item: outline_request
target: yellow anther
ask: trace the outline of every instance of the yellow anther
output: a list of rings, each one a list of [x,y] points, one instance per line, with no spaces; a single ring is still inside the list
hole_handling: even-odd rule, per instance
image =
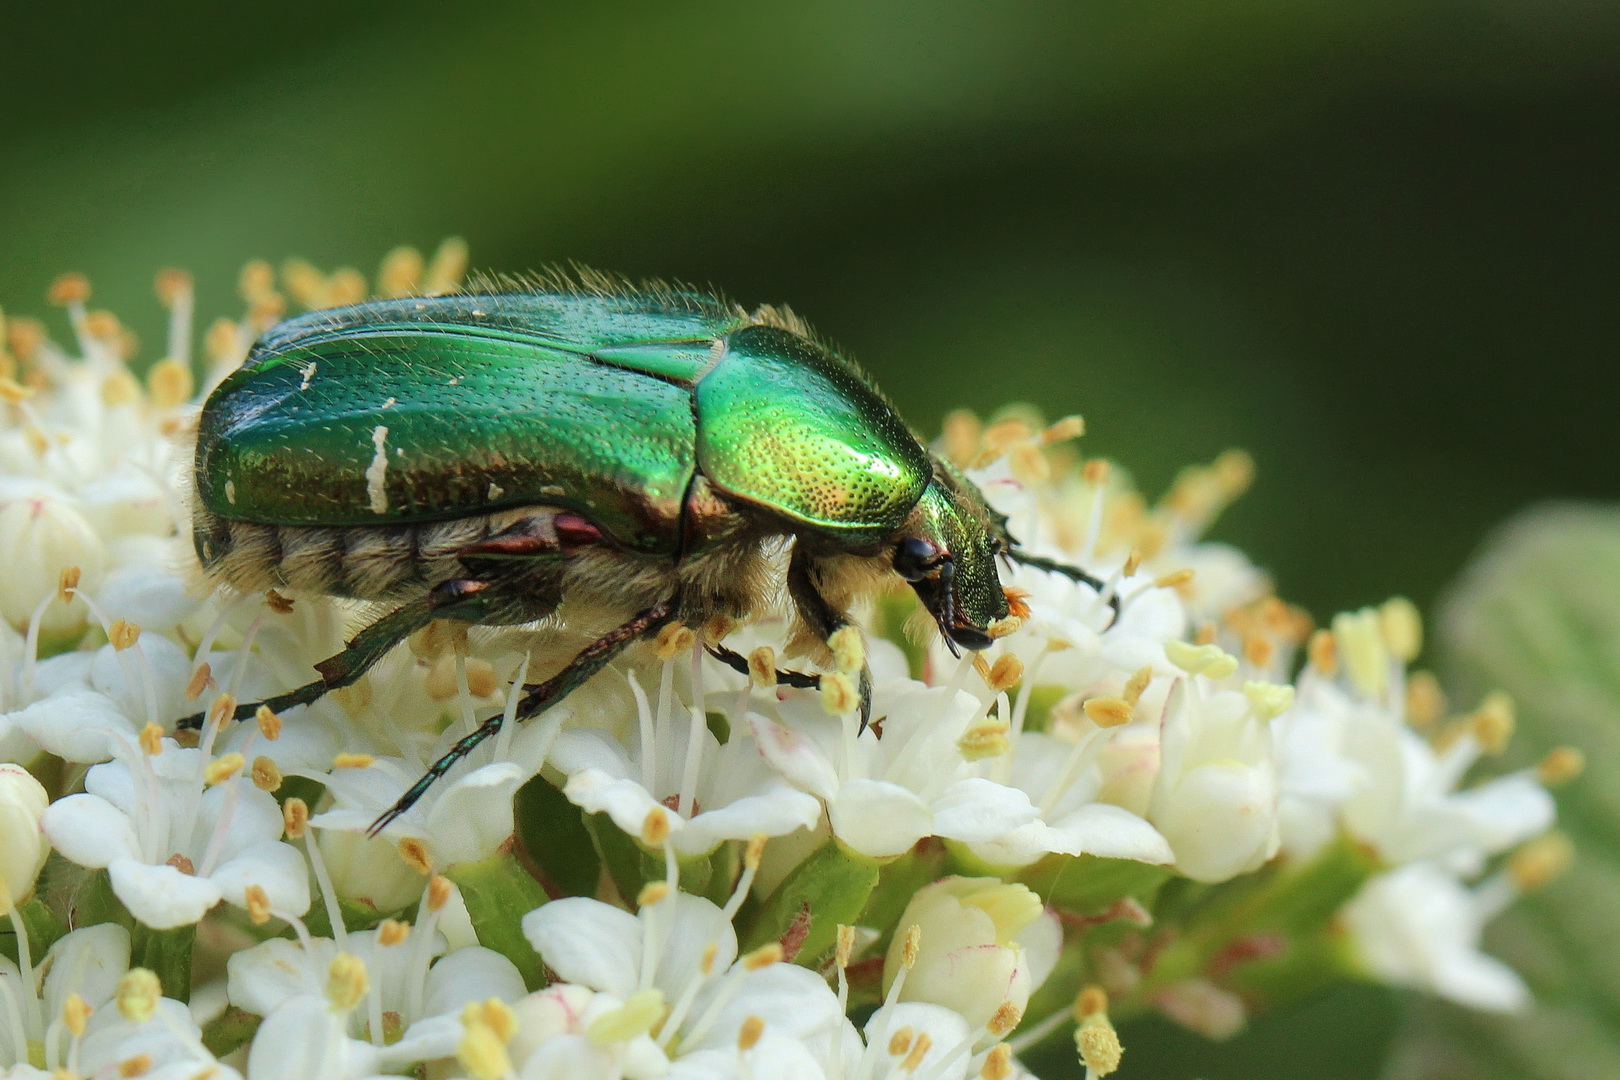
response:
[[[91,295],[90,283],[84,274],[76,272],[68,272],[59,275],[51,283],[47,295],[50,302],[59,305],[82,303],[88,300]]]
[[[1178,588],[1192,581],[1197,573],[1191,568],[1185,568],[1166,574],[1154,579],[1153,586],[1160,588]]]
[[[1575,855],[1572,843],[1564,833],[1553,831],[1530,841],[1512,853],[1507,862],[1507,874],[1521,893],[1541,889],[1563,875],[1573,863]]]
[[[147,389],[152,405],[160,411],[168,411],[189,400],[194,392],[195,386],[190,368],[175,358],[164,358],[153,365],[146,375]]]
[[[991,666],[985,678],[986,684],[993,692],[1000,693],[1016,685],[1023,678],[1024,666],[1019,658],[1011,654],[1005,654],[998,658]]]
[[[987,1032],[999,1040],[1015,1029],[1022,1020],[1023,1009],[1011,1001],[1005,1001],[997,1009],[987,1024]]]
[[[1105,1016],[1099,1014],[1083,1023],[1076,1029],[1075,1042],[1082,1063],[1099,1077],[1116,1071],[1121,1061],[1123,1049],[1116,1032]]]
[[[108,629],[108,640],[118,652],[132,647],[138,640],[142,629],[137,625],[120,618],[114,621]]]
[[[784,952],[782,945],[778,942],[770,942],[742,956],[739,961],[745,971],[754,971],[769,967],[783,960]]]
[[[640,833],[640,839],[645,846],[653,848],[661,847],[670,836],[671,824],[668,811],[661,807],[653,807],[646,813]]]
[[[1038,486],[1044,484],[1051,476],[1051,465],[1039,444],[1033,441],[1020,441],[1009,447],[1006,452],[1009,469],[1016,478],[1027,486]]]
[[[1205,674],[1213,678],[1222,678],[1236,671],[1237,660],[1213,644],[1196,645],[1178,640],[1172,640],[1165,643],[1165,654],[1172,664],[1191,675]]]
[[[932,1047],[932,1039],[925,1030],[918,1033],[909,1052],[901,1063],[899,1067],[902,1072],[908,1074],[913,1073],[920,1067],[928,1052]]]
[[[418,838],[406,837],[397,842],[396,849],[402,860],[415,871],[425,876],[432,873],[432,863],[425,843]]]
[[[1085,432],[1085,423],[1081,415],[1069,415],[1058,420],[1047,427],[1041,434],[1041,442],[1048,444],[1058,443],[1071,440],[1083,436]]]
[[[1571,746],[1562,746],[1549,751],[1537,767],[1537,776],[1542,784],[1550,787],[1564,784],[1578,777],[1585,769],[1585,756],[1579,749]]]
[[[427,891],[428,908],[430,912],[437,912],[443,909],[450,899],[453,891],[453,885],[449,879],[439,875],[435,875],[430,879]]]
[[[860,698],[854,681],[842,671],[820,676],[819,682],[821,703],[825,712],[832,715],[843,715],[853,711],[859,706]]]
[[[943,421],[941,439],[946,457],[959,467],[965,467],[978,453],[983,426],[982,422],[971,410],[957,409],[947,414]]]
[[[1436,677],[1429,671],[1414,671],[1409,676],[1406,689],[1406,716],[1409,723],[1417,727],[1424,727],[1435,723],[1445,715],[1447,708],[1447,700]]]
[[[272,915],[270,901],[266,892],[263,887],[257,884],[251,884],[246,887],[244,894],[244,905],[253,924],[261,926],[267,924]]]
[[[215,786],[232,778],[246,766],[245,757],[239,752],[232,751],[209,762],[203,772],[204,781],[209,786]]]
[[[891,1034],[887,1048],[888,1054],[897,1057],[906,1054],[910,1049],[915,1039],[916,1032],[909,1025],[900,1027]]]
[[[1421,652],[1423,636],[1421,616],[1413,602],[1403,597],[1394,597],[1384,603],[1378,611],[1380,627],[1390,653],[1403,663],[1410,663]]]
[[[770,646],[760,646],[752,651],[748,657],[749,676],[751,684],[757,689],[762,690],[772,689],[777,685],[776,674],[776,653]]]
[[[208,663],[202,662],[194,671],[185,690],[185,700],[194,702],[208,686],[212,679],[211,668]]]
[[[356,752],[344,752],[334,755],[332,762],[332,768],[368,768],[374,763],[374,758],[371,754]]]
[[[1027,602],[1031,594],[1027,590],[1014,586],[1006,586],[1002,589],[1009,608],[1009,617],[1021,621],[1031,616],[1032,610]],[[992,638],[999,636],[992,632]]]
[[[114,998],[119,1014],[134,1023],[143,1023],[153,1017],[162,994],[161,983],[155,973],[145,968],[131,968],[117,983]]]
[[[987,719],[972,724],[957,741],[957,747],[963,758],[968,761],[985,760],[1003,755],[1011,751],[1010,726],[1005,720]]]
[[[1275,657],[1276,649],[1270,638],[1259,634],[1252,634],[1245,637],[1243,643],[1244,658],[1254,667],[1261,668],[1268,666]]]
[[[211,324],[204,338],[205,352],[215,364],[223,363],[239,355],[239,329],[234,321],[224,318],[218,318]]]
[[[1330,630],[1320,629],[1313,632],[1309,639],[1307,650],[1308,659],[1312,667],[1323,676],[1330,677],[1336,674],[1338,669],[1338,653],[1336,640]]]
[[[1082,468],[1082,476],[1085,482],[1094,488],[1101,488],[1107,481],[1110,471],[1110,464],[1107,460],[1099,458],[1087,460]]]
[[[1255,468],[1253,459],[1247,452],[1236,449],[1229,449],[1218,456],[1212,465],[1213,476],[1223,497],[1229,501],[1243,494],[1252,484]]]
[[[636,901],[638,908],[646,908],[655,905],[668,898],[671,894],[671,889],[667,881],[657,880],[648,883],[642,887],[637,896]]]
[[[100,387],[103,404],[111,408],[131,403],[139,399],[141,392],[140,385],[131,373],[120,367],[107,375],[103,380]]]
[[[1295,689],[1291,686],[1259,681],[1251,681],[1244,684],[1243,691],[1259,720],[1270,720],[1287,711],[1293,704],[1295,697]]]
[[[1476,712],[1469,719],[1470,730],[1485,752],[1494,754],[1502,752],[1508,744],[1515,729],[1515,709],[1511,698],[1505,692],[1497,691],[1487,695]]]
[[[490,1026],[478,1020],[469,1022],[464,1020],[462,1036],[457,1045],[457,1058],[466,1069],[471,1080],[502,1080],[513,1073],[513,1064],[505,1044]]]
[[[282,729],[282,719],[269,706],[261,703],[255,713],[256,724],[262,736],[270,741],[276,741],[280,736]]]
[[[118,1076],[126,1080],[130,1080],[143,1075],[151,1070],[154,1063],[150,1054],[140,1053],[118,1062]]]
[[[832,652],[835,668],[839,671],[848,674],[858,673],[866,664],[866,650],[864,640],[859,629],[850,625],[845,625],[828,637],[828,645]]]
[[[250,261],[243,266],[239,274],[238,283],[238,290],[241,297],[250,304],[259,302],[273,295],[275,286],[275,273],[267,261],[261,259]]]
[[[1134,547],[1129,553],[1122,568],[1122,577],[1129,578],[1136,574],[1141,565],[1143,557],[1142,552]]]
[[[1131,702],[1119,697],[1091,698],[1084,702],[1083,708],[1086,716],[1099,727],[1106,728],[1120,726],[1128,723],[1133,719],[1134,708]]]
[[[183,269],[173,268],[164,268],[157,273],[154,280],[154,291],[161,304],[167,308],[172,307],[184,297],[190,295],[194,289],[192,275]]]
[[[691,650],[696,640],[696,635],[690,628],[678,623],[670,623],[661,628],[654,641],[654,654],[661,661],[667,661]]]
[[[705,977],[712,974],[718,953],[718,946],[716,942],[710,940],[705,946],[700,959],[700,971]]]
[[[909,970],[915,965],[919,953],[921,937],[921,927],[917,924],[911,924],[906,931],[901,956],[902,965]]]
[[[662,993],[656,989],[647,989],[631,995],[619,1008],[600,1015],[590,1023],[585,1033],[591,1042],[601,1045],[628,1041],[646,1033],[665,1016],[666,1006]]]
[[[1153,670],[1150,664],[1139,669],[1128,679],[1121,695],[1125,701],[1134,707],[1140,700],[1142,694],[1150,684],[1153,676]]]
[[[81,579],[81,569],[77,566],[65,566],[59,572],[57,600],[63,604],[71,603]]]
[[[85,1033],[89,1018],[93,1011],[80,994],[75,991],[68,994],[61,1007],[61,1020],[70,1033],[76,1037],[82,1037]]]
[[[267,607],[274,613],[280,615],[291,614],[295,609],[295,599],[286,596],[272,588],[265,591],[264,600]]]
[[[847,968],[851,961],[855,940],[855,927],[844,924],[840,924],[837,928],[835,959],[837,967],[841,969]]]
[[[1390,656],[1376,610],[1364,607],[1361,611],[1341,613],[1333,617],[1332,630],[1346,671],[1355,687],[1368,698],[1380,698],[1388,685]]]
[[[765,1020],[759,1016],[751,1014],[745,1018],[739,1029],[737,1040],[737,1047],[739,1051],[744,1052],[750,1050],[759,1042],[765,1027]]]
[[[1005,1043],[1000,1043],[990,1049],[980,1071],[981,1080],[1008,1080],[1013,1075],[1011,1047]]]
[[[397,298],[410,296],[416,293],[425,274],[426,262],[420,251],[410,246],[401,246],[393,249],[384,256],[377,275],[378,294],[383,298]]]
[[[250,774],[254,786],[263,791],[274,792],[278,790],[284,781],[283,775],[274,761],[266,756],[261,755],[256,757],[252,763]]]
[[[429,262],[422,285],[422,292],[426,295],[435,295],[453,291],[458,288],[468,266],[469,253],[466,241],[459,237],[449,237],[442,242]]]
[[[303,838],[307,830],[309,817],[309,808],[304,800],[295,796],[287,799],[282,806],[285,834],[292,839]]]
[[[14,405],[19,404],[34,396],[36,392],[33,388],[20,385],[9,377],[0,379],[0,401]]]
[[[759,867],[766,844],[769,838],[763,834],[754,834],[748,841],[745,847],[743,858],[743,863],[746,868],[755,869]]]
[[[362,676],[350,685],[337,688],[332,692],[332,696],[349,716],[357,717],[364,713],[371,705],[373,698],[372,684],[368,676]]]
[[[206,723],[218,726],[222,726],[231,721],[234,717],[237,702],[233,694],[226,692],[219,695],[211,705],[208,711]]]
[[[153,721],[148,721],[139,733],[139,743],[143,752],[149,756],[157,756],[162,750],[163,729]]]
[[[1218,629],[1212,621],[1205,621],[1198,626],[1194,634],[1194,643],[1201,646],[1215,644]]]
[[[378,927],[376,942],[381,946],[390,947],[402,944],[408,939],[411,929],[411,923],[392,918],[382,920]]]
[[[329,962],[326,997],[335,1009],[346,1011],[353,1009],[367,992],[369,980],[365,964],[355,955],[340,952]]]
[[[1077,996],[1074,1007],[1074,1014],[1077,1022],[1095,1014],[1106,1013],[1108,1006],[1108,995],[1101,986],[1091,985],[1083,988]]]

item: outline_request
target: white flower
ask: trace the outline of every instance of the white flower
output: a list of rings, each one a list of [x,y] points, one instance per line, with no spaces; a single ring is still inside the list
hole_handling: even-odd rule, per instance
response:
[[[130,943],[128,932],[113,923],[75,930],[57,941],[39,966],[23,974],[11,960],[0,956],[0,984],[10,992],[0,992],[0,1065],[27,1067],[32,1052],[38,1052],[46,1070],[69,1068],[78,1075],[118,1074],[121,1063],[144,1057],[154,1073],[170,1065],[187,1077],[212,1067],[220,1080],[236,1076],[235,1071],[217,1064],[201,1043],[200,1032],[184,1004],[166,997],[150,1002],[156,1012],[148,1019],[127,1018],[113,1002],[116,988],[128,970]],[[60,1018],[74,993],[91,1011],[82,1036],[74,1036]],[[16,1033],[23,1032],[29,1046],[18,1047]]]
[[[884,988],[889,990],[898,976],[912,926],[920,930],[920,945],[900,1000],[929,1002],[949,1008],[973,1027],[986,1026],[1000,1009],[1009,1004],[1021,1014],[1031,993],[1053,969],[1062,946],[1062,934],[1055,917],[1044,912],[1040,899],[1026,887],[992,878],[947,877],[922,888],[911,900],[900,919],[884,965]]]
[[[1200,674],[1181,680],[1171,693],[1162,727],[1160,764],[1148,816],[1174,850],[1176,871],[1197,881],[1219,882],[1257,868],[1277,852],[1280,844],[1277,819],[1277,779],[1271,755],[1271,734],[1267,721],[1259,718],[1250,700],[1237,691],[1215,689],[1212,682]]]
[[[749,717],[763,757],[796,786],[824,800],[834,835],[853,850],[877,859],[902,854],[923,838],[931,835],[973,843],[995,840],[1036,819],[1037,811],[1023,791],[977,776],[957,747],[969,725],[984,712],[980,702],[965,692],[923,685],[910,679],[881,683],[873,693],[873,716],[881,722],[882,737],[873,727],[859,733],[854,715],[828,716],[815,695],[808,692],[783,693],[778,710],[781,722],[753,713]]]
[[[1426,990],[1475,1008],[1497,1011],[1517,1011],[1529,1004],[1529,993],[1520,977],[1505,964],[1478,949],[1484,924],[1496,912],[1496,906],[1460,883],[1454,876],[1432,863],[1414,863],[1374,877],[1341,913],[1357,956],[1371,975],[1388,983]]]
[[[821,813],[816,799],[790,786],[760,758],[769,752],[763,745],[756,747],[757,717],[750,712],[744,719],[735,691],[704,695],[705,707],[699,710],[678,702],[680,688],[669,675],[662,680],[657,704],[650,702],[632,675],[629,680],[635,700],[634,728],[624,743],[600,726],[572,728],[561,733],[551,753],[549,763],[567,777],[563,790],[569,800],[588,812],[606,812],[623,832],[637,836],[649,812],[660,806],[674,811],[669,820],[673,844],[683,856],[705,855],[726,840],[742,840],[757,835],[773,837],[814,826]],[[729,731],[724,745],[711,731],[706,718],[711,711],[727,716]],[[671,673],[680,660],[668,660],[663,670]]]
[[[389,1069],[453,1055],[461,1031],[457,1015],[466,1003],[494,998],[512,1002],[524,994],[523,980],[510,960],[486,948],[474,946],[446,952],[445,940],[429,925],[394,944],[380,944],[378,930],[347,934],[342,945],[324,937],[295,942],[277,937],[231,955],[228,962],[228,996],[234,1006],[267,1017],[299,997],[318,998],[325,992],[333,959],[341,952],[360,959],[368,973],[367,995],[347,1016],[346,1037],[370,1041],[377,1047],[374,1062]]]
[[[52,843],[65,857],[86,867],[108,870],[115,893],[138,920],[157,930],[195,923],[222,899],[243,907],[248,886],[260,885],[276,911],[301,915],[309,906],[307,871],[302,854],[280,840],[283,824],[281,811],[272,795],[255,787],[240,772],[211,787],[204,776],[211,764],[206,750],[183,748],[164,738],[156,755],[129,744],[119,749],[116,761],[94,766],[85,777],[86,793],[62,798],[46,810],[42,827]]]
[[[47,790],[27,771],[16,764],[0,763],[0,915],[7,914],[14,905],[29,897],[50,850],[40,828],[40,821],[49,801]]]
[[[69,567],[79,567],[81,587],[94,592],[111,562],[101,538],[85,519],[80,505],[70,496],[51,487],[13,481],[0,488],[0,549],[8,553],[7,570],[0,591],[0,616],[19,630],[28,626],[38,608],[40,631],[49,637],[67,636],[83,629],[87,612],[82,602],[65,605],[50,602],[59,587],[61,571]]]

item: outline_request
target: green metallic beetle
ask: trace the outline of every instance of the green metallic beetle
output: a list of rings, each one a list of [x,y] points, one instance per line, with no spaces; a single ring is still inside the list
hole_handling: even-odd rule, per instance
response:
[[[743,308],[693,289],[606,283],[592,275],[588,286],[555,279],[463,294],[381,301],[309,313],[272,328],[202,407],[195,458],[194,543],[212,578],[243,592],[274,588],[384,602],[393,608],[316,669],[321,678],[264,702],[275,710],[306,703],[353,681],[407,636],[435,619],[512,626],[570,613],[611,614],[616,623],[549,680],[526,687],[516,717],[530,717],[582,684],[629,644],[676,620],[700,628],[718,617],[747,621],[775,595],[770,553],[791,540],[786,586],[798,618],[797,639],[823,667],[850,603],[892,573],[910,583],[951,646],[978,650],[1015,626],[995,565],[997,555],[1098,584],[1085,572],[1021,552],[973,484],[923,446],[874,387],[783,310]],[[498,712],[442,758],[378,825],[386,824],[503,721]],[[714,656],[745,672],[746,660],[720,643],[709,644]],[[779,671],[781,683],[813,687],[816,675]],[[867,720],[869,676],[860,679],[861,719]]]

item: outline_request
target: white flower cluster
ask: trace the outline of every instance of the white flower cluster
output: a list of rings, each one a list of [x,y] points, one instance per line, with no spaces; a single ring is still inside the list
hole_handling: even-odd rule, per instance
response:
[[[0,352],[0,673],[0,819],[0,910],[13,928],[0,963],[0,1077],[349,1078],[412,1073],[532,1080],[857,1080],[1028,1076],[1016,1055],[1067,1026],[1090,1076],[1113,1071],[1121,1053],[1110,1017],[1152,1008],[1218,1036],[1285,987],[1356,975],[1424,988],[1485,1008],[1515,1008],[1527,998],[1518,976],[1477,948],[1484,921],[1566,862],[1546,787],[1579,771],[1579,754],[1562,750],[1536,769],[1475,783],[1470,770],[1511,734],[1511,705],[1498,697],[1451,719],[1432,677],[1406,670],[1420,649],[1420,621],[1405,601],[1342,616],[1316,632],[1241,554],[1200,537],[1250,475],[1240,454],[1188,472],[1152,507],[1116,468],[1072,454],[1079,423],[952,416],[938,448],[969,472],[1029,551],[1088,568],[1103,590],[1024,566],[1006,579],[1021,629],[973,657],[899,633],[903,604],[885,596],[861,614],[867,638],[842,642],[873,670],[873,725],[861,727],[843,679],[806,691],[730,670],[703,648],[721,630],[761,676],[790,659],[786,624],[667,629],[542,716],[504,727],[375,838],[366,831],[444,750],[497,710],[512,716],[529,671],[551,670],[574,642],[566,630],[497,632],[435,623],[352,686],[310,705],[233,724],[233,707],[296,686],[370,614],[319,596],[223,596],[193,568],[185,506],[186,432],[193,416],[190,280],[168,272],[158,290],[172,317],[166,357],[135,378],[130,337],[75,276],[55,284],[76,345],[60,347],[35,323],[13,319]],[[269,267],[251,264],[241,282],[249,313],[206,336],[215,381],[287,304]],[[405,248],[384,260],[378,295],[451,288],[466,255],[450,243],[430,261]],[[290,264],[281,286],[306,308],[364,298],[364,278]],[[1243,919],[1223,903],[1222,882],[1258,881]],[[205,712],[201,734],[175,729],[178,717]]]

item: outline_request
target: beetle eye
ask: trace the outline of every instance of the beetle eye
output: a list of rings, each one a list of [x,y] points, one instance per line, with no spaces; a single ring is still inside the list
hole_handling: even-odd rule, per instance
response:
[[[900,541],[896,547],[893,562],[896,573],[906,581],[915,581],[922,579],[936,567],[944,552],[936,545],[922,538],[910,537]]]

